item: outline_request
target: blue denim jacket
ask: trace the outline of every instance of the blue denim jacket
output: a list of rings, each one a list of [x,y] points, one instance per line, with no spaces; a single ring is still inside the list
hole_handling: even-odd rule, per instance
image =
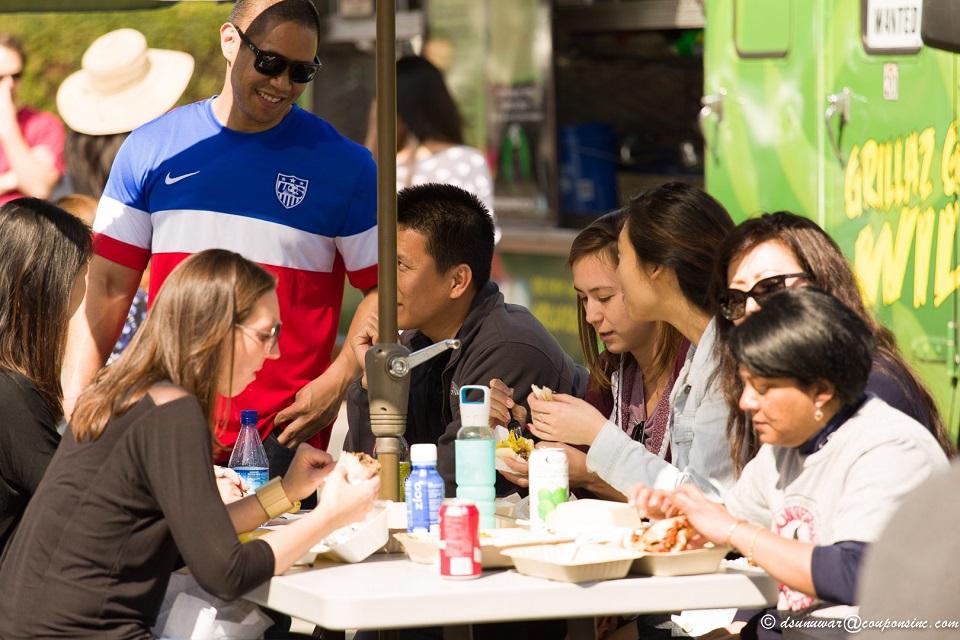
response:
[[[658,489],[671,489],[686,481],[694,482],[707,492],[719,493],[721,498],[736,480],[726,434],[726,426],[729,410],[714,375],[716,366],[714,351],[716,336],[715,319],[711,319],[697,345],[690,348],[684,364],[671,394],[671,414],[668,426],[672,464],[652,454],[640,443],[633,440],[617,426],[609,422],[602,429],[588,451],[587,467],[616,489],[624,493],[639,482]]]

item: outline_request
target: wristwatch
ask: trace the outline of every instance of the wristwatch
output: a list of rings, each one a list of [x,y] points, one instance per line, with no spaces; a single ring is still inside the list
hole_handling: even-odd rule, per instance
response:
[[[294,509],[295,504],[288,497],[285,492],[281,481],[282,479],[278,476],[261,486],[256,492],[256,496],[261,506],[267,514],[269,520]]]

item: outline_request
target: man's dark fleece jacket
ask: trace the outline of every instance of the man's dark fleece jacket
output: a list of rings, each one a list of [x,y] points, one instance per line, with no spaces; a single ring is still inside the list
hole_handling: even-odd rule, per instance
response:
[[[588,376],[568,356],[553,337],[525,307],[505,303],[497,286],[490,281],[477,293],[467,316],[456,337],[461,340],[461,347],[412,369],[406,433],[408,444],[433,443],[438,444],[438,469],[445,482],[446,494],[452,497],[456,492],[454,443],[460,423],[458,395],[460,386],[473,384],[488,385],[491,379],[499,378],[514,389],[515,400],[524,402],[532,384],[548,387],[558,392],[583,396]],[[373,452],[375,440],[370,428],[368,398],[366,390],[356,381],[350,387],[347,395],[349,429],[343,450]],[[430,345],[432,341],[418,330],[403,331],[400,341],[414,351]],[[513,486],[498,477],[498,495]]]

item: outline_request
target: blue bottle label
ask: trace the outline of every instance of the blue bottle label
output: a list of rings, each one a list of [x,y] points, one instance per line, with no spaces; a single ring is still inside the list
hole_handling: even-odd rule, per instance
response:
[[[266,483],[269,479],[269,469],[266,467],[254,467],[236,467],[233,469],[240,477],[246,485],[248,492],[253,493],[260,487]]]
[[[408,522],[408,531],[414,533],[437,533],[439,529],[439,508],[445,496],[445,489],[443,480],[434,467],[418,467],[413,470],[406,483],[405,488]]]

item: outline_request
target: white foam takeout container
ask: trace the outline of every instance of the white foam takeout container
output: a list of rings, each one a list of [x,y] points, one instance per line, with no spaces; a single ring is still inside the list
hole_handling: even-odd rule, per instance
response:
[[[699,549],[674,552],[637,552],[644,554],[632,563],[629,573],[658,576],[679,576],[715,573],[719,568],[721,562],[731,548],[724,546],[710,546]]]
[[[319,560],[352,563],[361,562],[383,547],[389,541],[388,518],[388,510],[381,506],[373,508],[365,520],[337,530],[310,550],[298,563],[306,564]]]
[[[527,575],[558,581],[579,583],[624,578],[639,553],[611,545],[566,543],[564,544],[529,546],[506,549],[502,552],[512,559],[518,572]]]
[[[548,529],[560,535],[579,536],[589,536],[629,529],[639,528],[642,522],[635,508],[625,503],[593,499],[580,499],[559,504],[547,517],[546,524]]]

